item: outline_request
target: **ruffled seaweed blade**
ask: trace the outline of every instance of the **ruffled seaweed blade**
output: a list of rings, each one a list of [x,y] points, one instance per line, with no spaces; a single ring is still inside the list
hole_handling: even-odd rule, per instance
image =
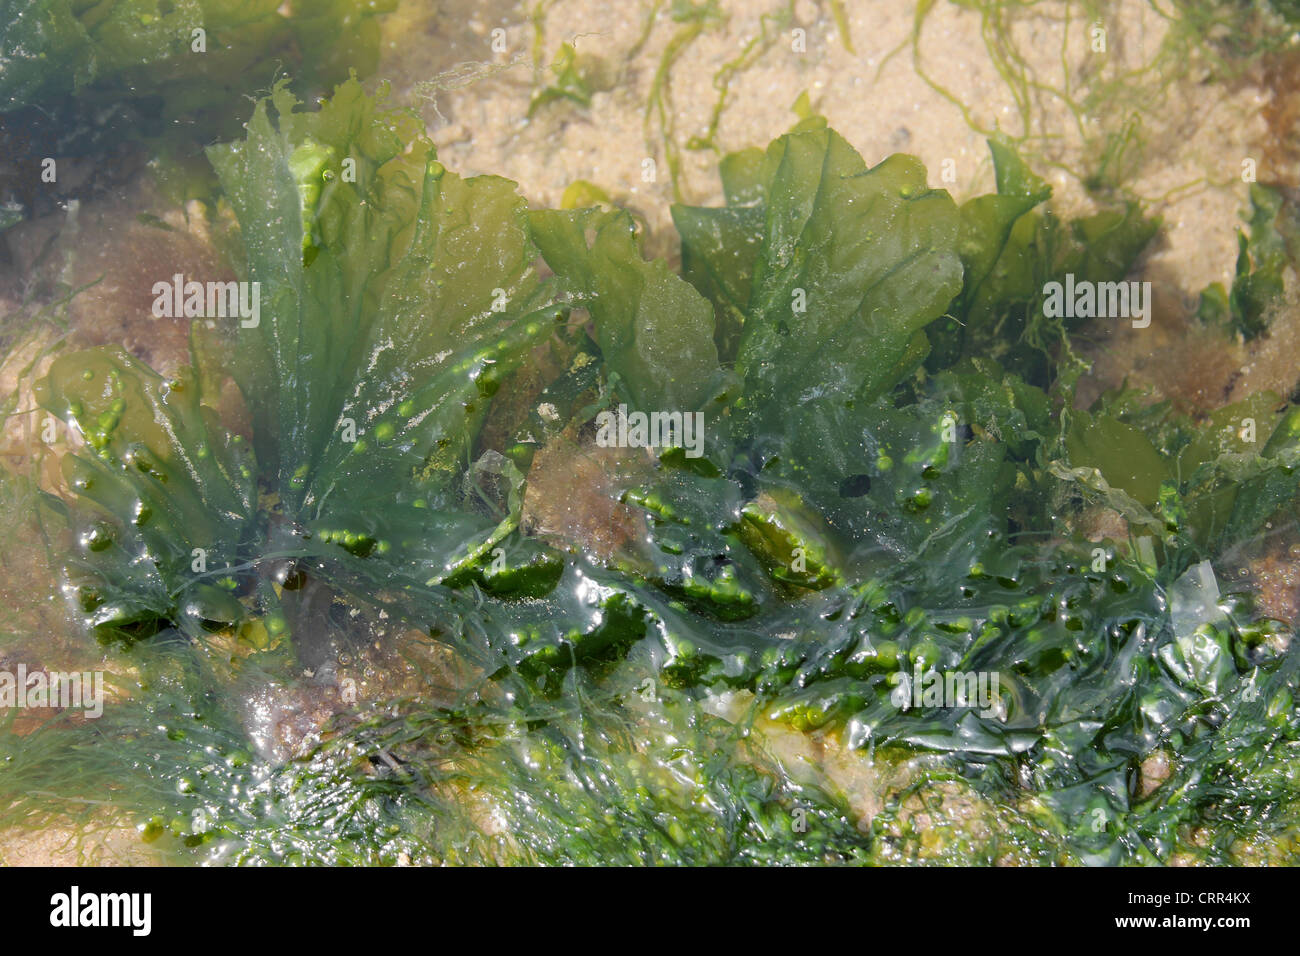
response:
[[[410,113],[384,111],[351,80],[318,113],[296,113],[294,98],[282,87],[257,106],[245,140],[209,151],[239,221],[245,254],[244,280],[260,287],[257,324],[230,321],[209,333],[195,331],[203,383],[233,377],[251,414],[253,454],[227,462],[227,450],[242,439],[206,434],[213,426],[196,383],[168,385],[130,359],[110,351],[62,360],[51,372],[45,405],[76,423],[96,454],[74,456],[75,469],[115,467],[122,489],[106,506],[119,518],[139,513],[140,533],[157,535],[152,547],[130,553],[110,543],[87,558],[103,578],[93,600],[114,608],[126,599],[106,595],[141,576],[160,581],[152,597],[132,597],[131,613],[175,620],[171,595],[189,588],[194,572],[180,557],[202,548],[207,569],[257,562],[264,552],[306,549],[344,559],[383,553],[386,572],[422,584],[443,577],[490,539],[502,518],[464,506],[463,474],[487,406],[500,381],[549,330],[557,313],[528,269],[535,254],[527,235],[523,203],[509,182],[491,176],[465,180],[442,169]],[[98,606],[89,619],[96,626],[125,621]],[[73,487],[93,501],[101,486]],[[263,496],[260,507],[253,492],[254,467]],[[262,527],[249,538],[258,510]],[[507,474],[507,462],[486,467]]]

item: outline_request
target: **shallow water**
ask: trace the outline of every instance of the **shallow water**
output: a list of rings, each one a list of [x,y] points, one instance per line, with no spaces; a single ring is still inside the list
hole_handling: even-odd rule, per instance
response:
[[[188,321],[151,314],[155,278],[243,275],[234,218],[193,147],[146,164],[153,143],[125,145],[124,173],[104,180],[83,159],[4,236],[6,329],[3,513],[17,533],[3,555],[3,665],[104,671],[110,687],[102,719],[24,707],[4,718],[0,855],[8,862],[814,862],[1282,862],[1294,860],[1294,657],[1288,650],[1297,603],[1294,505],[1193,569],[1178,528],[1143,550],[1138,521],[1079,474],[1045,505],[1023,470],[989,514],[978,493],[1005,481],[988,447],[1015,448],[1033,429],[1028,404],[1014,435],[972,429],[943,438],[955,392],[938,375],[903,384],[821,513],[780,497],[804,488],[761,455],[789,427],[778,409],[746,436],[738,409],[709,421],[712,472],[634,449],[602,449],[580,412],[599,397],[598,356],[618,343],[584,340],[587,317],[539,311],[494,327],[494,267],[510,268],[507,230],[472,217],[437,281],[488,283],[453,303],[472,319],[379,342],[355,388],[390,389],[367,413],[455,421],[479,432],[471,447],[420,458],[421,479],[453,475],[428,501],[378,471],[347,473],[350,451],[334,442],[319,463],[338,485],[247,478],[216,508],[205,477],[182,525],[211,524],[240,560],[170,617],[96,636],[83,630],[86,589],[64,575],[68,555],[98,554],[95,522],[60,513],[77,479],[59,465],[86,437],[36,411],[32,388],[60,352],[114,343],[174,384],[200,389],[215,418],[209,445],[252,443],[267,466],[266,402],[220,377],[240,341],[217,327],[191,352]],[[636,215],[646,256],[682,261],[669,204],[719,205],[718,156],[786,133],[800,92],[873,166],[899,150],[923,160],[930,185],[963,200],[994,188],[985,132],[1006,131],[1055,192],[1052,206],[1064,221],[1134,195],[1163,225],[1132,275],[1155,286],[1151,328],[1096,321],[1071,330],[1070,344],[1090,365],[1072,398],[1077,409],[1128,379],[1229,442],[1247,413],[1271,430],[1295,386],[1295,271],[1289,273],[1260,339],[1228,338],[1196,319],[1199,292],[1236,272],[1242,159],[1258,157],[1259,181],[1295,190],[1293,57],[1181,34],[1135,2],[1078,7],[934,4],[919,28],[912,3],[848,5],[847,37],[825,5],[730,4],[644,20],[606,4],[561,0],[536,21],[509,4],[474,9],[407,3],[381,20],[380,56],[366,88],[390,81],[395,102],[416,106],[447,170],[508,176],[535,209],[598,191]],[[1006,667],[1003,713],[982,723],[953,700],[897,707],[898,677],[938,665],[955,675]],[[275,435],[284,460],[328,430],[310,402],[353,381],[316,381],[334,340],[322,337],[279,402],[304,406],[302,432]],[[530,109],[562,41],[574,43],[585,88]],[[408,412],[397,399],[440,374],[457,383],[456,401]],[[389,545],[421,555],[410,575],[378,564]],[[1223,524],[1223,499],[1207,495],[1187,523]],[[1130,456],[1118,429],[1094,457],[1117,488],[1106,458]],[[119,375],[107,363],[86,366],[106,402]],[[1245,462],[1215,494],[1262,487]],[[730,84],[710,146],[704,148],[722,77]],[[1150,453],[1179,464],[1186,444],[1179,436]],[[1255,807],[1268,825],[1238,828],[1237,807]],[[490,234],[499,256],[457,256]],[[844,455],[829,439],[800,465]],[[1103,55],[1088,48],[1095,22],[1111,41]],[[694,355],[670,354],[660,368],[687,368]],[[154,558],[147,541],[130,555],[133,568]],[[598,325],[602,287],[584,302]],[[456,500],[455,517],[425,517]],[[328,226],[307,249],[329,249]],[[204,377],[181,371],[198,354]]]

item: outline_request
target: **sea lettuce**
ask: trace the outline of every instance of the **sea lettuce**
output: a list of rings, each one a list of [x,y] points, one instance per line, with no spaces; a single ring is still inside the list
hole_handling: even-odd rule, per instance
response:
[[[1081,483],[1090,497],[1121,513],[1135,530],[1187,546],[1189,554],[1207,556],[1222,553],[1254,537],[1273,514],[1293,500],[1300,487],[1300,411],[1267,391],[1216,410],[1199,423],[1174,411],[1168,403],[1146,403],[1134,389],[1105,394],[1091,411],[1072,411],[1059,458],[1051,465],[1058,476]]]
[[[912,158],[897,154],[870,170],[857,152],[817,117],[775,141],[761,157],[734,159],[726,165],[728,208],[724,211],[674,207],[688,273],[713,277],[705,291],[715,295],[715,308],[737,310],[741,316],[735,368],[744,381],[743,408],[753,431],[800,428],[834,405],[871,402],[899,381],[923,356],[923,328],[940,315],[961,287],[961,265],[956,249],[958,222],[956,207],[945,192],[927,188],[923,167]],[[741,170],[747,162],[747,183],[741,185]]]
[[[444,170],[406,112],[380,110],[353,79],[318,113],[295,113],[296,102],[283,87],[256,109],[246,140],[210,150],[210,156],[242,227],[248,281],[261,282],[264,315],[258,327],[231,333],[251,340],[234,348],[231,370],[254,412],[259,458],[272,473],[285,508],[306,515],[333,493],[344,497],[393,491],[382,482],[405,482],[412,493],[438,494],[462,471],[487,404],[504,377],[549,330],[556,313],[537,286],[522,200],[508,181],[493,177],[461,178]]]
[[[977,336],[1009,318],[996,312],[1014,304],[1032,301],[1037,291],[1033,259],[1018,253],[1013,244],[1012,234],[1017,222],[1030,211],[1050,198],[1051,188],[1034,174],[1009,144],[1000,140],[990,140],[989,145],[993,157],[997,192],[972,198],[961,207],[961,251],[963,262],[963,283],[962,290],[944,327],[949,334],[939,342],[948,345],[953,354],[936,354],[935,358],[950,361],[958,354],[966,336]]]
[[[632,219],[626,212],[588,209],[567,212],[540,209],[529,214],[530,229],[549,267],[574,285],[574,305],[586,305],[592,316],[596,339],[608,371],[618,376],[636,409],[693,412],[702,409],[726,387],[713,338],[714,323],[709,304],[662,261],[646,262],[640,255]]]
[[[384,110],[351,79],[321,111],[304,115],[283,85],[256,108],[245,140],[210,151],[241,229],[244,281],[259,284],[261,305],[255,324],[239,322],[194,334],[203,377],[169,383],[117,353],[62,360],[52,369],[41,397],[51,411],[67,418],[126,483],[114,504],[138,494],[141,534],[175,537],[134,552],[126,541],[111,540],[93,558],[120,574],[129,556],[133,576],[153,565],[164,583],[151,610],[167,620],[184,554],[201,547],[213,567],[241,566],[270,551],[360,559],[375,552],[418,585],[440,580],[510,529],[518,509],[518,471],[499,455],[470,468],[476,432],[503,377],[549,332],[559,311],[535,281],[522,201],[506,181],[490,177],[463,180],[442,168],[406,113]],[[218,430],[199,385],[233,377],[251,414],[251,442]],[[465,504],[478,484],[499,492],[500,513]],[[70,459],[75,491],[96,500],[74,475],[106,466],[85,454]],[[252,445],[235,463],[227,460],[229,447]],[[102,610],[88,612],[95,624],[111,623]],[[261,539],[248,536],[256,511]],[[267,494],[272,496],[274,519],[266,523]]]
[[[1072,381],[1082,369],[1070,353],[1066,320],[1047,318],[1042,307],[1045,284],[1072,274],[1076,281],[1117,282],[1126,276],[1159,228],[1159,219],[1148,216],[1136,202],[1113,203],[1088,216],[1064,223],[1047,204],[1052,189],[1032,171],[1010,144],[995,138],[988,143],[993,156],[997,193],[968,199],[961,207],[961,253],[964,271],[962,290],[946,318],[932,327],[929,369],[942,369],[965,357],[993,358],[1034,384],[1047,388],[1060,373]]]
[[[87,507],[79,509],[72,523],[77,540],[67,572],[77,608],[92,626],[124,632],[152,631],[165,619],[193,625],[239,622],[244,612],[232,593],[235,582],[221,571],[239,562],[257,527],[253,455],[243,437],[223,427],[211,409],[202,405],[196,381],[188,371],[167,381],[114,346],[60,358],[37,388],[37,397],[45,407],[71,422],[87,443],[86,453],[64,457],[63,472],[69,486]]]

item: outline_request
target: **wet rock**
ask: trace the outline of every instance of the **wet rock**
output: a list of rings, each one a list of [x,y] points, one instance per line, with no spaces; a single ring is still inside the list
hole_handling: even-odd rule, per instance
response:
[[[418,698],[423,709],[452,705],[477,676],[452,650],[411,628],[389,640],[377,639],[364,646],[335,650],[332,656],[319,655],[319,664],[304,669],[292,681],[270,680],[250,671],[239,684],[239,708],[244,726],[259,756],[275,765],[305,756],[353,717],[403,699]]]
[[[544,538],[548,543],[605,562],[638,554],[649,533],[642,513],[619,501],[621,493],[637,479],[650,474],[654,463],[641,451],[602,447],[561,434],[536,453],[528,477],[521,522],[524,531]]]

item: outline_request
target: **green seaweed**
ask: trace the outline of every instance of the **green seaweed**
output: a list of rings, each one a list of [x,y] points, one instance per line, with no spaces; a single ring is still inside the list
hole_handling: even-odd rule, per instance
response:
[[[350,67],[368,72],[374,66],[379,35],[374,16],[392,10],[391,4],[357,6],[340,0],[301,0],[281,12],[279,4],[265,0],[191,0],[161,5],[151,0],[131,0],[93,5],[70,3],[65,0],[13,0],[4,8],[0,44],[4,51],[0,91],[0,112],[32,106],[51,108],[63,98],[76,95],[78,110],[93,101],[98,107],[144,97],[162,102],[161,120],[197,112],[204,115],[229,104],[238,94],[269,85],[277,55],[293,55],[304,63],[303,82],[336,79]]]
[[[1225,291],[1221,283],[1213,283],[1202,292],[1198,314],[1207,323],[1225,326],[1248,341],[1266,332],[1270,311],[1281,298],[1285,290],[1284,273],[1300,249],[1300,223],[1293,202],[1288,200],[1283,190],[1253,183],[1250,192],[1251,209],[1249,237],[1239,229],[1236,274],[1230,289]]]
[[[944,321],[930,335],[932,352],[929,367],[942,368],[961,357],[985,356],[1015,368],[1033,384],[1047,388],[1056,374],[1071,380],[1082,371],[1082,363],[1072,352],[1064,319],[1047,317],[1042,305],[1046,283],[1063,280],[1067,274],[1086,282],[1114,282],[1124,279],[1159,228],[1159,220],[1145,215],[1139,203],[1122,202],[1066,224],[1044,206],[1052,190],[1033,173],[1005,139],[989,140],[996,174],[997,194],[975,197],[961,206],[961,251],[964,269],[963,288]]]
[[[1158,226],[1129,203],[1065,226],[1038,210],[1048,191],[1006,142],[995,142],[999,192],[958,207],[909,156],[871,166],[815,115],[769,146],[723,158],[724,207],[674,207],[683,245],[683,276],[642,257],[632,217],[615,209],[529,210],[508,181],[446,171],[412,115],[387,109],[351,80],[310,113],[282,86],[257,103],[243,139],[208,150],[240,229],[240,278],[262,284],[259,322],[194,329],[194,370],[166,380],[115,348],[59,357],[38,393],[43,407],[74,425],[87,444],[64,458],[68,496],[44,496],[43,523],[72,598],[72,612],[125,677],[100,722],[57,720],[33,733],[4,732],[0,819],[13,823],[41,800],[83,815],[97,798],[171,859],[239,863],[850,863],[939,862],[1134,863],[1290,859],[1296,823],[1297,653],[1288,626],[1262,617],[1228,571],[1269,520],[1291,521],[1297,490],[1297,408],[1265,394],[1196,422],[1126,391],[1073,411],[1068,327],[1036,333],[1035,286],[1062,271],[1121,277]],[[634,530],[602,546],[526,524],[526,497],[568,448],[591,449],[596,414],[618,407],[703,416],[706,437],[698,458],[680,443],[613,450],[567,505],[580,510],[603,495]],[[877,773],[882,810],[867,821],[843,782],[794,774],[768,745],[784,734],[807,735]],[[289,758],[268,745],[245,703],[271,691],[340,702]],[[358,703],[342,701],[341,669],[383,648],[402,655],[410,681]],[[911,682],[948,672],[1000,677],[997,700],[916,700]],[[1082,538],[1072,520],[1101,505],[1128,521],[1129,540]],[[247,435],[222,419],[215,397],[228,376],[247,410]],[[535,392],[524,387],[545,343],[565,358]],[[1170,778],[1147,788],[1142,767],[1160,756]]]
[[[954,6],[978,16],[987,57],[1012,101],[1011,119],[982,111],[979,104],[963,100],[938,78],[940,73],[927,63],[923,48],[926,28],[940,5],[936,0],[921,0],[916,5],[911,36],[882,60],[877,76],[897,53],[909,48],[914,70],[936,93],[959,110],[967,126],[989,139],[1005,136],[1039,165],[1060,168],[1075,178],[1091,193],[1111,202],[1118,196],[1130,196],[1135,175],[1162,145],[1151,138],[1170,108],[1170,92],[1196,73],[1222,83],[1236,82],[1270,56],[1286,49],[1294,32],[1286,25],[1287,5],[1263,0],[1174,0],[1137,13],[1116,0],[1091,0],[1051,8],[1035,0],[948,0]],[[1059,74],[1045,79],[1030,47],[1050,30],[1060,30]],[[1218,178],[1208,167],[1205,174],[1174,186],[1166,194],[1202,187]],[[1141,18],[1147,14],[1158,18],[1159,42],[1152,42]],[[1059,145],[1075,140],[1082,148],[1065,152]],[[1057,104],[1065,109],[1063,120],[1053,116]]]

